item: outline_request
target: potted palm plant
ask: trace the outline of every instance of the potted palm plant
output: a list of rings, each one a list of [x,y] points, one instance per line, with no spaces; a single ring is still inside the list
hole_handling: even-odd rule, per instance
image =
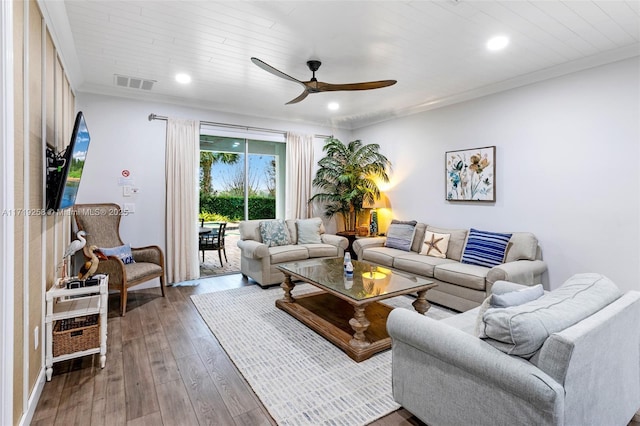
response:
[[[379,144],[363,144],[359,139],[346,144],[335,138],[329,138],[322,149],[327,155],[317,162],[319,167],[312,182],[317,191],[309,200],[323,202],[326,216],[331,217],[337,214],[342,216],[346,232],[354,232],[357,225],[357,217],[363,209],[363,204],[371,204],[380,198],[380,191],[377,182],[389,182],[387,170],[391,168],[390,162],[384,155],[379,154]]]

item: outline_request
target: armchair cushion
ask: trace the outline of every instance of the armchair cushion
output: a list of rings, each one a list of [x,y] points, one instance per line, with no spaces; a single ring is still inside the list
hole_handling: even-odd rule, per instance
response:
[[[622,293],[609,279],[599,274],[576,274],[557,289],[533,301],[518,306],[506,308],[489,308],[483,315],[484,328],[483,332],[488,338],[487,343],[508,354],[529,358],[536,353],[551,334],[561,331],[593,314],[620,297]]]
[[[160,266],[153,263],[139,262],[138,263],[126,264],[125,268],[127,280],[133,282],[148,276],[154,275],[158,275],[162,274],[162,269]]]
[[[125,265],[128,264],[135,263],[130,244],[126,244],[117,247],[109,248],[98,248],[105,256],[114,256],[120,259]]]

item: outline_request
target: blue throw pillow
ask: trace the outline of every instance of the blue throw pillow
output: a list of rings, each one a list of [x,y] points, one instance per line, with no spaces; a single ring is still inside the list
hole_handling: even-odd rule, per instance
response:
[[[386,247],[394,248],[406,251],[410,251],[416,227],[417,221],[401,221],[393,219],[387,231],[387,236],[385,244]]]
[[[124,244],[126,245],[110,248],[98,248],[105,256],[114,256],[119,258],[125,264],[130,264],[135,263],[132,253],[131,248],[129,244]]]
[[[506,249],[512,234],[487,232],[471,228],[463,254],[461,261],[463,263],[487,267],[493,267],[503,263]]]

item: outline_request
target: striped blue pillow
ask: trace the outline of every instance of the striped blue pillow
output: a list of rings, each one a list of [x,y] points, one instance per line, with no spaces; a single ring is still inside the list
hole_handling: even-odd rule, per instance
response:
[[[486,232],[471,228],[464,251],[461,261],[463,263],[487,267],[493,267],[503,263],[506,249],[512,234]]]

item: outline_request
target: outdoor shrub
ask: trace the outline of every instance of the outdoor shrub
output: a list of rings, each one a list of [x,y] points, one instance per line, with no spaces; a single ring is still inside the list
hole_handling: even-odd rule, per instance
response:
[[[232,196],[219,196],[207,194],[200,192],[200,214],[214,214],[226,217],[231,221],[236,221],[243,220],[244,216],[244,198]],[[264,219],[275,218],[275,198],[267,197],[249,197],[249,219]]]

